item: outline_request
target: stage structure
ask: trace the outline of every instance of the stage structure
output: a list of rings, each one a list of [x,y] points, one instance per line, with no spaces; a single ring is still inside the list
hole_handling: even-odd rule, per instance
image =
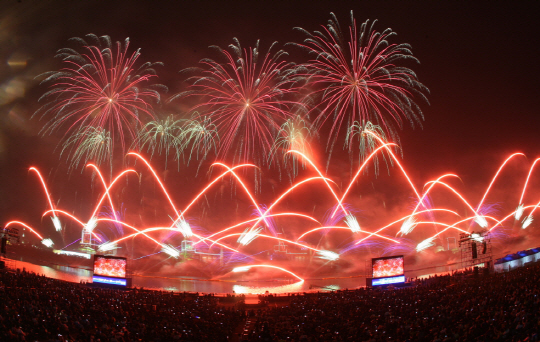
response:
[[[470,234],[462,233],[460,235],[459,246],[461,253],[461,268],[478,267],[483,267],[491,270],[493,264],[492,259],[492,247],[488,230],[482,230],[478,232],[471,232]]]
[[[404,269],[404,258],[403,254],[398,256],[393,256],[377,258],[372,258],[372,274],[371,285],[374,286],[396,284],[401,284],[405,282]]]

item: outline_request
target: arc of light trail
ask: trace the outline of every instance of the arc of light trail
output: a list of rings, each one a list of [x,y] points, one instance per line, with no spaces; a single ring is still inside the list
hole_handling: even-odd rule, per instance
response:
[[[297,183],[292,186],[281,195],[279,196],[277,200],[270,205],[265,212],[265,216],[268,212],[270,212],[273,207],[278,204],[278,203],[282,198],[293,190],[300,185],[306,182],[317,179],[322,179],[327,183],[326,181],[328,180],[332,182],[334,182],[333,181],[322,176],[318,176],[320,177],[312,177],[304,180]],[[260,222],[263,218],[258,218],[258,219],[252,227],[252,229],[256,227]]]
[[[43,237],[32,228],[26,224],[20,221],[11,221],[7,223],[6,222],[5,228],[7,228],[11,225],[14,224],[18,224],[23,226],[27,228],[33,233],[38,236],[42,241],[43,239]]]
[[[114,218],[117,219],[118,219],[114,206],[113,202],[110,196],[109,190],[105,181],[98,167],[95,165],[91,163],[87,164],[87,167],[93,167],[98,174],[100,178],[105,190],[111,206],[113,213]]]
[[[488,230],[488,232],[500,226],[502,227],[502,223],[506,220],[514,215],[516,211],[514,211],[502,219],[496,224]],[[528,208],[532,208],[538,206],[536,205],[531,205],[523,207],[524,210]]]
[[[399,222],[407,219],[413,216],[413,214],[411,214],[403,217],[379,229],[375,232],[370,234],[369,236],[365,237],[354,244],[356,245],[364,241],[377,233],[378,233],[383,230],[390,227],[395,224]],[[415,213],[414,215],[417,215],[425,212],[432,211],[444,211],[452,213],[458,216],[460,216],[459,214],[451,210],[447,209],[425,209],[427,210],[420,211]]]
[[[207,239],[209,239],[219,234],[229,230],[257,220],[260,218],[254,218],[234,225],[226,228],[211,235],[205,238],[194,243],[193,242],[193,246],[197,245],[198,243],[202,242]],[[270,214],[265,217],[286,216],[298,216],[307,218],[315,222],[320,224],[321,223],[312,217],[307,215],[296,213],[280,213],[276,214]]]
[[[474,220],[476,216],[471,216],[460,221],[456,222],[451,225],[435,222],[430,222],[435,224],[444,225],[448,227],[446,228],[427,239],[432,239],[436,237],[447,230],[452,228],[460,231],[467,234],[471,233],[455,226],[461,223],[465,222],[469,220]],[[489,216],[484,217],[489,218],[495,221],[499,224],[501,224],[501,222],[494,218]],[[489,231],[492,229],[488,230]]]
[[[202,191],[198,194],[195,198],[186,208],[183,212],[179,214],[177,209],[169,195],[165,187],[156,173],[152,167],[145,158],[144,158],[139,154],[135,152],[129,152],[128,155],[132,155],[137,157],[143,161],[147,166],[159,184],[163,192],[167,198],[170,204],[178,218],[172,223],[170,227],[173,227],[176,223],[185,213],[200,196],[212,185],[220,179],[231,171],[226,171],[215,179]],[[234,167],[230,170],[246,166],[251,166],[256,167],[255,165],[251,164],[242,164]]]
[[[50,205],[54,217],[57,217],[54,207],[51,200],[50,195],[47,188],[44,180],[39,171],[36,167],[31,167],[30,166],[29,171],[35,171],[37,174],[41,182],[44,189]]]
[[[435,183],[440,184],[445,186],[458,196],[471,210],[477,217],[479,216],[478,212],[467,202],[465,198],[463,198],[459,192],[458,192],[453,188],[447,184],[441,181],[435,180],[437,181],[430,181],[425,184]]]
[[[96,206],[91,218],[96,216],[97,211],[101,205],[105,197],[109,195],[109,191],[116,182],[125,174],[129,172],[133,172],[137,174],[136,170],[128,169],[123,171],[111,182],[111,184],[107,187],[104,183],[105,187],[105,192]],[[111,207],[112,205],[112,200],[111,202]],[[110,196],[109,199],[110,201]],[[116,214],[115,217],[116,219]]]
[[[525,192],[526,189],[529,181],[529,179],[532,173],[533,169],[538,161],[540,160],[540,158],[537,158],[533,163],[530,169],[524,185],[522,193],[518,204],[521,204],[523,200]]]
[[[504,167],[509,161],[509,160],[518,155],[521,155],[526,156],[522,153],[518,152],[519,153],[515,153],[510,156],[505,160],[496,173],[488,187],[478,206],[478,209],[480,209],[485,199],[493,184],[497,178],[499,174]]]
[[[340,202],[336,194],[330,185],[327,181],[327,180],[320,171],[317,167],[306,155],[299,151],[295,150],[290,150],[286,153],[294,153],[298,154],[308,161],[308,162],[316,171],[319,175],[324,181],[330,191],[338,203],[339,206],[345,214],[345,215],[349,215],[347,211]]]
[[[467,218],[462,220],[455,223],[451,225],[449,225],[441,223],[436,223],[438,224],[447,226],[447,227],[429,238],[427,239],[433,239],[447,230],[452,228],[460,231],[466,234],[469,234],[469,232],[455,226],[458,224],[476,218],[474,217],[469,217]]]
[[[120,221],[117,222],[121,224],[122,224],[137,231],[137,232],[123,237],[111,242],[112,243],[117,243],[122,241],[131,237],[134,237],[140,234],[142,234],[149,238],[158,244],[163,247],[163,244],[162,244],[154,239],[145,234],[148,232],[160,230],[170,230],[177,231],[177,229],[169,227],[158,227],[146,228],[142,230],[138,230],[137,228],[131,226]],[[242,253],[237,250],[231,247],[215,242],[219,245],[223,247],[238,253]],[[101,220],[106,220],[113,221],[115,220],[109,219],[98,219]]]
[[[162,247],[164,247],[164,245],[153,238],[144,233],[143,233],[138,229],[124,222],[115,219],[101,218],[102,219],[97,219],[97,221],[104,221],[115,222],[122,225],[132,229],[136,231],[138,233],[135,233],[129,236],[124,237],[110,243],[116,243],[118,242],[141,233],[146,237]]]
[[[264,234],[256,234],[256,236],[266,238],[282,241],[287,242],[303,247],[313,250],[313,251],[320,252],[321,250],[299,243],[294,241],[282,238],[271,236]],[[234,233],[221,237],[213,242],[216,243],[221,240],[226,238],[236,236],[240,236],[244,234],[245,233]],[[214,245],[213,244],[209,246],[211,247],[210,248]]]
[[[454,174],[445,174],[436,179],[436,181],[431,184],[428,188],[423,194],[422,197],[419,202],[416,206],[411,215],[414,215],[415,213],[423,202],[425,198],[427,195],[435,185],[436,183],[437,182],[444,178],[449,177],[455,177],[459,179],[459,176],[458,176]],[[426,186],[430,183],[426,183],[425,186]]]
[[[399,167],[415,193],[418,199],[420,199],[420,195],[419,194],[405,170],[397,158],[393,153],[390,148],[386,147],[388,146],[385,147],[387,151],[392,157],[396,162],[396,163]],[[376,138],[381,144],[385,144],[385,141],[382,139],[375,133],[369,130],[364,129],[366,130],[363,131],[369,134],[370,134]]]
[[[74,216],[62,210],[57,210],[59,209],[55,210],[58,213],[60,213],[69,217],[77,222],[84,228],[85,226],[85,224]],[[91,233],[98,241],[102,242],[101,238],[92,231]],[[49,210],[43,213],[42,217],[53,211],[51,210]]]
[[[213,165],[217,165],[225,167],[234,176],[244,189],[244,190],[249,197],[259,213],[263,218],[266,225],[269,226],[268,221],[267,223],[266,218],[260,209],[252,195],[247,188],[247,187],[240,178],[231,168],[224,164],[219,162],[217,162],[212,164],[213,167]]]
[[[239,268],[240,269],[245,269],[246,271],[254,267],[262,267],[278,269],[290,274],[298,279],[302,282],[305,280],[303,279],[294,273],[286,269],[279,267],[271,265],[249,265],[247,266],[241,266],[237,267],[234,269],[233,270],[233,272],[240,272]],[[237,270],[238,271],[234,271],[236,268]]]
[[[152,167],[145,158],[144,158],[139,154],[135,152],[128,152],[127,155],[132,155],[137,157],[143,161],[147,166],[150,170],[154,177],[156,179],[160,186],[163,192],[167,198],[176,215],[178,215],[178,211],[175,206],[164,186],[160,179]]]
[[[328,226],[324,227],[318,227],[308,231],[300,236],[296,241],[300,240],[302,237],[306,235],[319,230],[328,229],[339,229],[352,230],[348,227],[336,226]],[[400,242],[391,238],[380,235],[373,233],[373,235],[374,235],[381,238],[389,240],[398,244],[400,244]],[[363,230],[360,230],[359,232],[369,234],[371,233]]]
[[[351,180],[348,186],[341,199],[338,200],[338,204],[341,206],[344,199],[345,198],[356,179],[360,174],[363,169],[367,164],[374,156],[378,151],[387,146],[392,145],[397,146],[396,144],[392,143],[385,143],[372,152],[369,156],[363,163],[355,175]],[[338,208],[336,207],[333,212],[331,218],[333,218],[336,213]]]

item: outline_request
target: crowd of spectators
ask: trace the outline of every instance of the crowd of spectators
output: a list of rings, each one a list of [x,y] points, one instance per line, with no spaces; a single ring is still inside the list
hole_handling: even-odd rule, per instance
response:
[[[53,279],[26,272],[0,271],[0,335],[3,341],[113,341],[117,342],[140,341],[350,341],[538,341],[540,326],[540,265],[533,265],[502,274],[459,274],[432,278],[401,289],[361,289],[323,293],[309,293],[287,297],[288,301],[251,310],[239,304],[220,305],[217,296],[153,291],[100,289]],[[246,315],[251,323],[246,334],[239,334],[237,329],[243,327]],[[267,296],[271,304],[275,297]]]
[[[254,313],[257,319],[252,330],[243,340],[250,341],[430,341],[436,342],[461,341],[538,341],[540,326],[540,264],[505,273],[488,275],[468,274],[458,274],[431,278],[403,289],[362,289],[329,293],[318,293],[292,297],[289,306],[258,310]]]
[[[245,312],[233,307],[218,306],[218,298],[210,295],[205,295],[139,290],[120,290],[95,288],[53,279],[27,272],[12,272],[4,270],[0,272],[0,341],[106,341],[117,342],[140,341],[229,341],[235,328],[241,324]]]

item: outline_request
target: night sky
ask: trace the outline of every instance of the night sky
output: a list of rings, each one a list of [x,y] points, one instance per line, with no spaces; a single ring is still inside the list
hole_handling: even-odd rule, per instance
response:
[[[333,11],[343,27],[349,23],[349,14],[352,9],[358,22],[377,18],[379,30],[389,27],[398,34],[393,41],[399,43],[409,43],[420,64],[410,66],[429,90],[429,104],[419,102],[425,117],[423,128],[406,126],[400,133],[404,164],[417,187],[447,172],[458,174],[462,179],[453,183],[474,204],[478,203],[491,178],[504,159],[513,152],[524,152],[527,156],[510,165],[494,194],[492,203],[499,203],[505,213],[514,210],[530,163],[540,155],[538,102],[540,85],[538,10],[534,2],[478,2],[310,1],[215,1],[23,1],[3,1],[0,6],[0,223],[18,218],[37,227],[51,222],[41,221],[41,213],[47,209],[47,203],[36,177],[27,172],[28,167],[37,166],[45,176],[58,205],[83,215],[90,210],[81,203],[82,198],[96,198],[101,189],[99,184],[92,186],[90,171],[69,173],[57,147],[62,132],[44,137],[38,134],[44,122],[30,116],[39,108],[38,98],[47,90],[36,77],[44,72],[59,69],[62,63],[53,57],[58,49],[69,46],[68,39],[91,33],[110,36],[115,41],[130,38],[132,48],[141,48],[141,61],[162,61],[165,67],[158,68],[159,82],[169,87],[168,97],[183,89],[182,69],[196,65],[201,58],[217,56],[208,47],[214,44],[225,48],[236,36],[246,48],[260,39],[264,51],[273,42],[301,42],[304,36],[292,28],[299,27],[312,31],[325,24]],[[362,202],[353,202],[366,218],[383,215],[385,223],[412,204],[398,203],[412,195],[394,167],[390,176],[383,174],[370,185],[376,192]],[[158,157],[155,163],[174,190],[173,197],[180,203],[186,192],[192,194],[208,179],[203,175],[195,179],[193,168],[184,171],[191,176],[179,176],[174,165],[164,172]],[[344,187],[350,177],[348,159],[344,153],[337,153],[328,175]],[[157,204],[159,193],[138,189],[133,196],[144,197],[139,203],[125,203],[128,217],[135,217],[148,210],[133,211],[132,206]],[[326,201],[304,197],[297,208],[321,215],[327,209],[312,209],[313,205],[324,207]],[[260,200],[267,203],[283,188],[276,175],[267,173],[273,194],[260,194]],[[306,53],[287,45],[290,61],[301,63],[307,61]],[[227,215],[221,206],[206,222],[213,222]],[[178,101],[168,109],[182,112],[186,106]],[[538,197],[530,190],[529,203],[537,203]],[[365,208],[366,202],[380,208],[382,201],[384,209]],[[518,247],[533,247],[534,242],[529,241]],[[538,181],[533,179],[531,189],[537,188]],[[145,223],[155,223],[151,218],[144,218]],[[528,234],[533,234],[535,227],[531,227]],[[533,177],[539,178],[540,169]]]

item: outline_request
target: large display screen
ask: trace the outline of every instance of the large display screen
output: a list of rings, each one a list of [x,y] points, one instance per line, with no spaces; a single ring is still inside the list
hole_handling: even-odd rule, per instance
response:
[[[94,275],[109,277],[126,278],[126,268],[127,262],[126,258],[106,256],[98,255],[94,255]]]
[[[397,276],[404,275],[404,256],[389,256],[391,257],[373,258],[372,261],[372,279],[381,278],[392,277]]]

